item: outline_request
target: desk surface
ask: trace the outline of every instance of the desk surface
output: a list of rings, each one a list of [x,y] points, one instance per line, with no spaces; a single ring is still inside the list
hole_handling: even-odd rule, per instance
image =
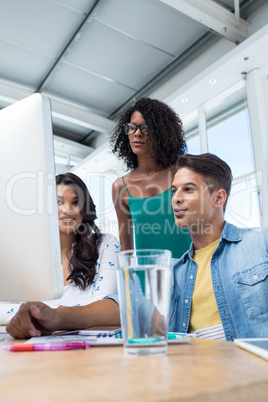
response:
[[[125,356],[121,346],[106,347],[92,347],[88,350],[47,352],[22,352],[14,353],[0,350],[0,402],[19,401],[35,402],[50,401],[106,401],[194,401],[198,402],[225,401],[231,402],[250,401],[254,402],[268,400],[268,362],[250,353],[236,347],[233,343],[199,339],[192,339],[190,344],[169,345],[167,356],[151,357],[133,357]],[[0,346],[10,342],[11,337],[6,336],[6,341],[0,342]]]

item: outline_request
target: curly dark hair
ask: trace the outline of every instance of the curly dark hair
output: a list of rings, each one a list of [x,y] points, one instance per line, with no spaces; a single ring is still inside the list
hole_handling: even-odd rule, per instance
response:
[[[87,188],[83,181],[76,175],[69,172],[65,174],[60,174],[56,176],[56,185],[63,184],[72,187],[76,192],[78,196],[78,205],[83,219],[75,233],[76,241],[71,250],[72,250],[69,264],[70,274],[66,280],[72,280],[75,284],[77,286],[84,290],[93,282],[96,272],[96,265],[99,254],[98,251],[98,246],[101,240],[102,235],[93,220],[97,219],[95,206]]]
[[[123,125],[130,122],[132,114],[136,111],[140,112],[143,116],[149,131],[148,140],[149,138],[152,151],[163,170],[176,163],[177,158],[186,152],[187,148],[182,127],[182,122],[174,110],[164,103],[155,99],[147,98],[140,98],[135,104],[131,106],[122,113],[110,139],[110,143],[112,147],[112,152],[116,154],[118,158],[123,159],[128,169],[135,169],[138,165],[137,156],[133,153],[129,145],[129,141],[128,137],[124,132]]]

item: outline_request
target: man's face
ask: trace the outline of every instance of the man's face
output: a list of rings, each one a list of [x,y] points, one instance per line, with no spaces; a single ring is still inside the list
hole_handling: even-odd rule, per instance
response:
[[[210,193],[208,186],[203,179],[201,175],[187,168],[180,168],[175,175],[172,186],[172,190],[173,194],[172,203],[176,225],[179,227],[187,228],[191,231],[196,231],[205,230],[213,223],[213,219],[215,212],[215,202],[217,198],[217,191]]]

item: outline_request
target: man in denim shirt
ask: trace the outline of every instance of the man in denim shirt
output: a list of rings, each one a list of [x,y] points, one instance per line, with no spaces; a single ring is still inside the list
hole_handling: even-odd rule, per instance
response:
[[[178,169],[172,185],[173,196],[172,203],[176,225],[180,227],[189,229],[192,240],[191,249],[174,263],[171,285],[171,294],[169,331],[188,332],[194,332],[197,336],[231,341],[235,338],[250,337],[268,337],[268,228],[247,229],[236,227],[224,221],[224,212],[231,187],[232,177],[231,170],[227,164],[216,156],[211,154],[180,156],[177,166]]]

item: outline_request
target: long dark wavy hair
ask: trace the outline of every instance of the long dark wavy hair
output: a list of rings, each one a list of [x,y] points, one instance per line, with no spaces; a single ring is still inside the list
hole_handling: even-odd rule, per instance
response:
[[[148,139],[149,139],[152,152],[160,166],[165,169],[176,163],[177,158],[186,152],[187,148],[182,127],[182,122],[174,110],[164,103],[155,99],[147,98],[141,98],[132,106],[131,106],[122,113],[110,139],[110,143],[112,147],[112,152],[116,154],[118,158],[123,160],[128,169],[135,169],[138,165],[137,157],[131,150],[128,137],[124,132],[123,125],[130,122],[132,114],[136,111],[140,112],[143,116],[149,131]]]
[[[76,241],[72,248],[72,250],[69,264],[70,274],[67,279],[72,281],[83,290],[92,283],[96,273],[96,265],[99,254],[98,251],[98,246],[101,240],[102,235],[93,220],[97,219],[95,206],[87,188],[83,181],[77,176],[71,173],[67,173],[65,174],[60,174],[56,176],[56,184],[58,185],[63,184],[72,187],[76,192],[78,196],[78,203],[81,215],[82,215],[82,221],[75,233]]]

